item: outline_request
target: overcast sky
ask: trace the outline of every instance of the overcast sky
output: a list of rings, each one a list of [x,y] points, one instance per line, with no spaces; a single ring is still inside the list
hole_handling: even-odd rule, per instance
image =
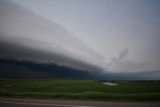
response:
[[[94,56],[97,61],[97,65],[101,64],[101,67],[105,68],[109,72],[139,72],[158,71],[150,76],[160,78],[160,17],[160,0],[11,0],[29,9],[35,13],[50,20],[54,23],[56,23],[63,27],[75,37],[82,41],[88,47],[84,50],[90,49],[89,53],[92,52],[96,53],[87,56]],[[89,60],[92,62],[94,60]]]

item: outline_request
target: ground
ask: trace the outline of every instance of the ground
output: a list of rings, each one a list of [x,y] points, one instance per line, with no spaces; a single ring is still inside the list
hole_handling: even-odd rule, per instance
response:
[[[113,82],[118,84],[115,86],[111,86],[103,84],[106,81],[90,80],[0,80],[0,97],[6,97],[27,98],[31,98],[52,99],[69,99],[90,100],[105,100],[110,101],[108,100],[121,101],[160,101],[160,81],[108,81],[106,82]]]

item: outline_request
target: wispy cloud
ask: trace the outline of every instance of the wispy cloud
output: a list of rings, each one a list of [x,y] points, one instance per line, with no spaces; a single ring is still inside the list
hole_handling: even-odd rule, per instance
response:
[[[119,57],[112,57],[110,61],[110,62],[107,63],[107,68],[112,72],[121,72],[125,73],[124,72],[128,73],[131,72],[131,73],[136,72],[146,71],[146,65],[145,63],[141,63],[130,60],[129,61],[127,57],[129,54],[129,50],[127,49],[123,49],[125,50],[121,50],[118,56]]]

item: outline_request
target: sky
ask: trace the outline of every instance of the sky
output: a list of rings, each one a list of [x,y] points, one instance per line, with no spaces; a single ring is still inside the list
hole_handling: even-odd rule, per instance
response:
[[[25,7],[30,10],[36,14],[53,22],[57,29],[62,29],[57,32],[61,32],[62,35],[70,35],[68,41],[66,38],[62,41],[63,43],[59,47],[66,51],[57,50],[60,48],[55,48],[56,52],[63,53],[73,53],[67,56],[72,57],[79,60],[96,65],[106,70],[106,72],[119,73],[130,73],[153,72],[147,78],[156,78],[160,79],[160,29],[160,0],[96,0],[11,0]],[[28,38],[42,41],[48,44],[44,46],[43,50],[50,50],[49,46],[53,45],[52,39],[60,40],[67,36],[62,36],[62,38],[56,37],[45,36],[39,37],[33,35]],[[35,47],[38,48],[39,44]]]

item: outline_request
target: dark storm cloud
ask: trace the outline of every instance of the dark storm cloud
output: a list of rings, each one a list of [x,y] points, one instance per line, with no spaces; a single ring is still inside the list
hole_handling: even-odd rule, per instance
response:
[[[98,63],[98,59],[102,57],[99,55],[91,49],[80,40],[75,37],[69,32],[64,28],[58,24],[50,21],[37,15],[29,10],[25,8],[7,0],[1,0],[0,3],[0,56],[3,57],[13,57],[17,59],[29,60],[36,61],[42,63],[55,63],[59,65],[69,66],[70,67],[92,71],[93,70],[101,70],[96,66],[100,65],[100,60]]]
[[[11,57],[17,60],[28,60],[32,61],[36,63],[53,63],[60,66],[67,66],[72,68],[84,70],[91,71],[99,70],[101,71],[103,70],[98,67],[97,67],[94,65],[86,63],[87,62],[80,61],[71,57],[66,56],[58,53],[56,52],[52,52],[46,51],[36,48],[32,47],[28,47],[22,44],[18,43],[19,39],[20,38],[16,38],[11,37],[9,38],[13,40],[17,40],[17,42],[16,43],[12,42],[5,41],[7,40],[1,40],[0,43],[0,57],[3,58]],[[34,44],[35,41],[28,40],[22,39],[24,40],[20,42],[31,41],[28,43],[33,44]],[[41,42],[38,44],[42,44]],[[38,43],[37,40],[36,43]]]

